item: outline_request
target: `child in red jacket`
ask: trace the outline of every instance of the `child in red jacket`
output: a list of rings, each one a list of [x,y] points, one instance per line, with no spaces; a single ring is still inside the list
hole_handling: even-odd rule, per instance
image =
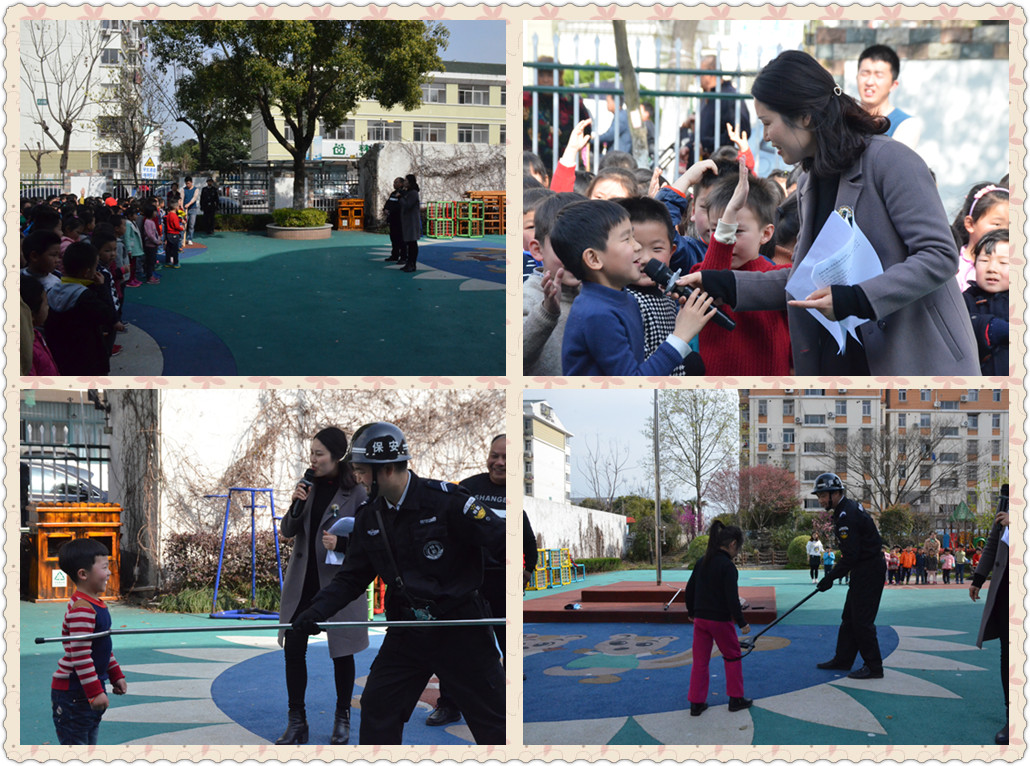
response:
[[[165,218],[165,266],[169,268],[179,268],[179,256],[183,227],[177,212],[179,195],[176,191],[168,195],[167,212]]]

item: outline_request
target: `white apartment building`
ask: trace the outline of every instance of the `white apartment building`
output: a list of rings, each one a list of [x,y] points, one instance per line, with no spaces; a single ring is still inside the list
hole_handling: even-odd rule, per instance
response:
[[[546,401],[525,399],[523,404],[524,474],[524,491],[527,496],[562,503],[571,503],[571,450],[570,441],[573,435],[564,427],[551,406]]]

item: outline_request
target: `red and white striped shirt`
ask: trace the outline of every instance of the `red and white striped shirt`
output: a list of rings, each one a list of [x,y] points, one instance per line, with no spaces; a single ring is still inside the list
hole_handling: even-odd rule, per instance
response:
[[[87,698],[92,699],[104,692],[103,680],[109,678],[114,681],[125,677],[113,655],[111,637],[64,642],[65,653],[58,663],[58,668],[52,678],[52,689],[64,690],[75,689],[81,686]],[[109,630],[111,625],[110,613],[103,601],[75,591],[69,602],[62,625],[62,636],[84,635]]]

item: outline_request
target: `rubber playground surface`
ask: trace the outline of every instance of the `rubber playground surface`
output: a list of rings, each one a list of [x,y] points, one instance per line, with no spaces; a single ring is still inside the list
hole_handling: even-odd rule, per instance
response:
[[[762,636],[753,652],[742,659],[745,693],[755,704],[748,710],[729,713],[722,657],[714,656],[710,664],[709,710],[691,718],[687,696],[692,659],[692,624],[576,623],[573,610],[567,623],[524,624],[524,745],[734,745],[983,745],[989,749],[1005,715],[999,672],[1000,642],[986,641],[982,650],[975,645],[988,587],[975,604],[968,596],[968,578],[965,585],[886,586],[876,622],[886,677],[860,681],[845,678],[847,672],[818,670],[815,664],[832,658],[847,586],[836,584],[829,592],[817,594]],[[773,586],[780,616],[814,590],[806,570],[740,570],[740,586]],[[575,589],[627,580],[656,582],[654,570],[591,575]],[[670,595],[688,579],[688,570],[666,570],[662,576]],[[1023,722],[1018,721],[1012,743],[1022,745]],[[526,600],[556,593],[552,590],[526,592]],[[766,627],[755,625],[751,635]]]
[[[273,743],[285,730],[287,713],[283,654],[276,642],[275,630],[255,632],[185,633],[113,636],[114,654],[125,673],[128,687],[126,696],[108,695],[111,702],[100,726],[98,744],[159,745],[263,745]],[[8,692],[7,711],[19,710],[20,735],[14,735],[12,722],[7,729],[21,745],[57,744],[50,702],[50,679],[63,652],[59,643],[34,644],[35,637],[59,635],[66,603],[32,603],[20,601],[21,679],[15,692]],[[336,699],[332,668],[324,632],[309,642],[307,657],[309,679],[306,698],[311,745],[329,745]],[[404,729],[404,745],[467,745],[475,743],[464,721],[441,727],[426,727],[425,722],[439,695],[435,676]],[[198,626],[210,627],[219,623],[202,615],[169,614],[128,607],[114,601],[110,605],[113,628],[164,628]],[[359,699],[372,662],[383,640],[384,627],[375,627],[369,630],[370,647],[356,655],[356,680],[351,712],[351,744],[357,744],[361,713]]]
[[[111,375],[262,376],[504,375],[505,252],[503,235],[478,239],[420,240],[417,273],[401,273],[398,266],[383,261],[391,253],[388,235],[334,231],[330,240],[303,242],[275,240],[256,233],[218,232],[211,236],[199,235],[195,245],[182,251],[179,269],[160,269],[161,284],[127,290],[122,318],[131,328],[117,340],[126,350],[112,360]]]

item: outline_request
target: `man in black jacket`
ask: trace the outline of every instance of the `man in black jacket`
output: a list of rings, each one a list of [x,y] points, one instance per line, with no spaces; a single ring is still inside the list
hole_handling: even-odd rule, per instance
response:
[[[387,620],[450,620],[483,618],[490,613],[478,591],[483,581],[483,550],[504,559],[505,520],[457,485],[419,478],[406,467],[410,456],[403,433],[394,424],[379,422],[361,427],[354,435],[347,459],[353,467],[356,480],[368,489],[369,499],[357,512],[343,565],[330,583],[317,594],[311,606],[294,619],[293,629],[313,635],[321,630],[317,624],[365,591],[377,574],[388,586],[384,602]],[[445,683],[478,744],[504,745],[504,671],[491,627],[390,627],[372,667],[361,700],[360,744],[401,744],[403,728],[433,672]]]
[[[874,624],[884,586],[886,565],[882,551],[882,540],[873,520],[860,504],[844,496],[844,485],[835,473],[824,473],[817,477],[814,490],[823,508],[832,512],[837,544],[843,554],[831,571],[820,580],[817,590],[828,591],[835,579],[850,573],[850,583],[839,628],[835,656],[830,660],[816,665],[819,669],[850,670],[858,653],[864,662],[862,667],[848,674],[848,678],[859,679],[883,678],[883,664]]]
[[[218,190],[213,179],[208,178],[205,188],[201,191],[200,206],[203,216],[201,224],[202,229],[209,235],[214,234],[215,224],[215,216],[217,212],[219,201],[219,195]]]

